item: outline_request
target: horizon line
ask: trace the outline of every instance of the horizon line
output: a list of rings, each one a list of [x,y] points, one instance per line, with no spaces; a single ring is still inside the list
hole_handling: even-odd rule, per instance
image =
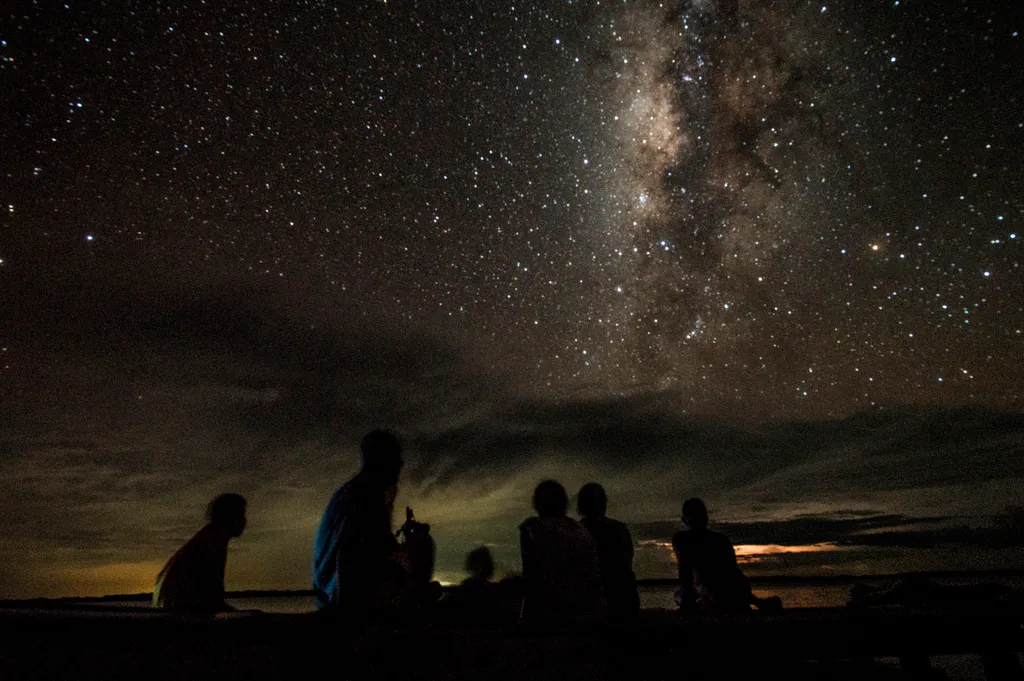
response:
[[[949,578],[986,577],[1024,577],[1024,569],[1012,568],[985,570],[946,570],[912,571],[863,575],[847,574],[798,576],[794,575],[772,575],[752,576],[748,578],[752,586],[763,585],[777,585],[789,583],[821,584],[887,580],[914,577]],[[0,608],[32,604],[99,603],[113,601],[147,601],[152,599],[152,591],[129,594],[111,594],[100,596],[82,596],[36,597],[16,599],[0,599]],[[298,597],[313,596],[313,589],[247,589],[225,593],[225,598]],[[668,587],[678,584],[678,578],[645,578],[636,580],[637,587]],[[458,585],[441,586],[445,591],[454,589]]]

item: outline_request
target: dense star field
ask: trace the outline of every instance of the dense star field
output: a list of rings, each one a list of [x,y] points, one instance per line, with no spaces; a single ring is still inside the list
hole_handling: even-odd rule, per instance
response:
[[[441,576],[457,577],[465,551],[488,542],[509,571],[518,569],[515,525],[529,513],[529,490],[545,474],[574,486],[598,478],[610,489],[611,510],[633,526],[641,577],[672,574],[665,545],[683,497],[702,495],[740,543],[819,548],[756,558],[768,572],[1019,566],[1020,489],[1024,476],[1024,53],[1022,12],[1011,3],[678,1],[388,2],[12,3],[1,18],[0,239],[0,512],[0,596],[146,590],[169,552],[198,528],[206,499],[229,488],[250,498],[250,527],[229,562],[228,587],[303,587],[316,520],[332,489],[352,473],[359,435],[379,425],[400,432],[409,449],[400,499],[435,527]]]

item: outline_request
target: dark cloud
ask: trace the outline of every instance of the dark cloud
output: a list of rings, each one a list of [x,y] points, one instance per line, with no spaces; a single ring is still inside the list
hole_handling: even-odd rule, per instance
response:
[[[329,493],[355,466],[355,445],[364,430],[381,425],[397,429],[410,449],[402,497],[436,527],[441,571],[454,574],[468,545],[493,542],[499,562],[516,569],[515,524],[529,513],[529,492],[541,477],[560,477],[572,493],[581,483],[599,479],[610,491],[613,512],[633,523],[638,539],[665,539],[673,532],[681,499],[700,494],[719,511],[720,526],[739,543],[832,543],[847,547],[1020,546],[1008,530],[978,529],[948,520],[954,516],[991,516],[1024,476],[1024,415],[973,408],[891,408],[839,420],[748,424],[680,411],[680,394],[669,389],[545,399],[499,367],[484,367],[471,344],[404,329],[384,314],[373,324],[328,323],[299,305],[267,304],[269,293],[225,289],[213,294],[157,297],[108,291],[55,299],[47,315],[16,319],[11,328],[21,337],[38,339],[39,363],[14,367],[25,390],[0,394],[7,420],[0,432],[0,511],[6,520],[1,545],[5,559],[20,567],[10,583],[45,591],[67,576],[53,576],[47,565],[99,566],[133,560],[144,577],[201,523],[206,500],[219,491],[237,489],[251,498],[253,519],[238,549],[240,578],[293,587],[303,586],[313,528]],[[923,488],[939,490],[944,504],[956,500],[946,516],[910,497],[879,497]],[[805,514],[814,504],[852,508],[850,516]],[[665,571],[665,555],[656,555],[650,569]]]
[[[459,463],[435,484],[444,484],[464,475],[503,469],[512,461],[527,461],[555,450],[622,471],[636,470],[651,462],[666,461],[713,473],[718,486],[731,487],[755,483],[770,475],[800,474],[800,466],[834,464],[834,476],[847,491],[899,489],[933,484],[974,483],[1024,476],[1024,415],[973,408],[895,408],[835,421],[783,423],[752,427],[679,413],[676,393],[655,392],[630,395],[550,402],[521,400],[511,405],[497,405],[477,419],[421,438],[416,444],[423,455],[418,464],[424,474],[440,461]],[[777,494],[792,498],[797,489],[780,487]]]
[[[1024,546],[1024,529],[1020,507],[1010,507],[1000,514],[978,518],[979,526],[966,526],[947,516],[912,517],[900,514],[873,514],[860,512],[827,516],[801,516],[787,520],[747,522],[715,522],[715,529],[727,535],[737,544],[798,546],[808,544],[834,544],[847,547],[933,548],[944,545],[998,549]],[[631,528],[637,540],[668,540],[680,527],[678,522],[658,521],[649,523],[632,523]]]
[[[854,546],[875,547],[889,547],[927,549],[943,546],[959,546],[967,548],[1000,549],[1017,549],[1024,548],[1024,511],[1018,506],[1009,508],[1003,513],[991,518],[992,524],[988,526],[977,527],[957,525],[933,529],[916,530],[894,529],[876,532],[858,534],[847,538],[843,543]]]
[[[223,289],[205,294],[145,296],[136,291],[73,293],[68,289],[47,303],[44,313],[13,320],[11,332],[30,340],[58,366],[111,360],[101,368],[112,373],[103,380],[114,381],[137,374],[140,381],[196,382],[224,390],[221,417],[238,420],[242,427],[281,440],[295,441],[351,428],[357,431],[373,423],[401,424],[417,418],[417,411],[429,408],[422,395],[426,386],[452,397],[463,391],[457,383],[475,375],[463,347],[397,325],[385,315],[356,308],[334,311],[335,321],[329,323],[264,291]],[[63,377],[43,375],[39,378],[56,382]],[[9,405],[15,411],[19,405],[12,400]]]
[[[932,549],[942,547],[957,547],[973,549],[1004,549],[1024,547],[1024,508],[1011,506],[998,514],[976,518],[973,525],[964,524],[962,519],[945,516],[913,516],[864,512],[837,513],[826,516],[804,515],[785,520],[744,522],[716,522],[715,529],[725,534],[736,544],[799,546],[813,544],[831,544],[841,548],[879,548]],[[678,522],[656,521],[647,523],[632,523],[631,528],[636,541],[667,541],[680,527]]]

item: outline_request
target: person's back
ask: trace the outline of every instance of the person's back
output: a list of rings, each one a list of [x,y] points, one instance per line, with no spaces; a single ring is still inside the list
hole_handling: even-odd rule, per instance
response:
[[[363,468],[358,474],[334,492],[323,514],[315,540],[312,571],[312,585],[317,606],[358,616],[385,606],[396,594],[403,579],[401,566],[395,561],[398,544],[391,530],[391,505],[394,501],[395,487],[401,466],[401,448],[394,436],[382,431],[375,431],[365,437],[362,442]]]
[[[618,622],[629,621],[639,614],[639,600],[632,564],[634,550],[631,536],[625,523],[606,517],[607,498],[603,488],[598,483],[590,483],[582,487],[578,495],[578,510],[583,517],[580,522],[595,543],[610,621]]]
[[[335,491],[323,514],[314,543],[313,591],[318,607],[345,607],[360,608],[369,607],[370,587],[387,568],[387,562],[398,545],[391,531],[389,513],[385,493],[368,482],[365,476],[359,474]]]
[[[214,612],[232,609],[224,601],[224,579],[229,539],[240,535],[245,527],[245,500],[235,493],[218,496],[212,503],[209,510],[210,522],[199,531],[170,558],[157,577],[153,595],[153,607],[171,610],[195,612]]]
[[[499,586],[491,581],[494,571],[493,559],[487,547],[479,547],[468,554],[465,567],[469,575],[453,592],[450,600],[456,612],[456,619],[460,622],[477,626],[490,626],[500,622]]]
[[[585,529],[576,521],[565,515],[568,502],[564,489],[555,481],[544,481],[536,488],[534,505],[540,516],[527,519],[520,527],[520,535],[524,578],[526,585],[523,607],[523,620],[533,624],[547,626],[603,622],[608,618],[595,543]]]
[[[684,610],[698,609],[722,612],[749,610],[752,599],[749,583],[738,567],[732,542],[725,535],[707,529],[707,512],[703,502],[698,499],[690,499],[684,505],[684,521],[690,529],[676,533],[673,537],[673,547],[676,554],[681,586],[680,599]]]
[[[582,518],[581,524],[595,542],[599,565],[610,619],[614,621],[628,620],[636,617],[639,611],[639,599],[636,587],[635,575],[632,568],[633,546],[631,537],[625,523],[604,517],[599,518]]]
[[[696,598],[699,605],[729,610],[748,608],[750,602],[745,580],[737,565],[733,546],[725,535],[707,529],[699,530],[691,529],[676,533],[673,538],[673,547],[677,555],[681,581],[692,581]]]

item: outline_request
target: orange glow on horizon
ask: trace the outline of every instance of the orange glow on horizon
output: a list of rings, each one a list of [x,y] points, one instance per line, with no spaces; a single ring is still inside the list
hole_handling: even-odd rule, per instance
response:
[[[849,550],[853,547],[841,546],[831,542],[824,542],[806,545],[752,544],[738,544],[734,546],[738,562],[743,563],[755,562],[766,556],[786,554],[823,552],[828,551],[844,551]],[[644,546],[652,546],[670,555],[672,561],[675,562],[676,558],[671,542],[662,540],[641,540],[637,545]]]
[[[163,566],[163,562],[123,562],[100,565],[67,567],[45,576],[46,582],[52,582],[53,588],[43,588],[49,596],[73,594],[77,596],[100,596],[114,594],[125,594],[144,593],[152,591],[156,577]]]
[[[751,544],[740,544],[734,546],[738,562],[754,562],[765,556],[796,553],[811,553],[827,551],[837,551],[846,550],[850,547],[843,547],[831,542],[825,542],[807,545],[785,545],[769,544],[765,545]]]

